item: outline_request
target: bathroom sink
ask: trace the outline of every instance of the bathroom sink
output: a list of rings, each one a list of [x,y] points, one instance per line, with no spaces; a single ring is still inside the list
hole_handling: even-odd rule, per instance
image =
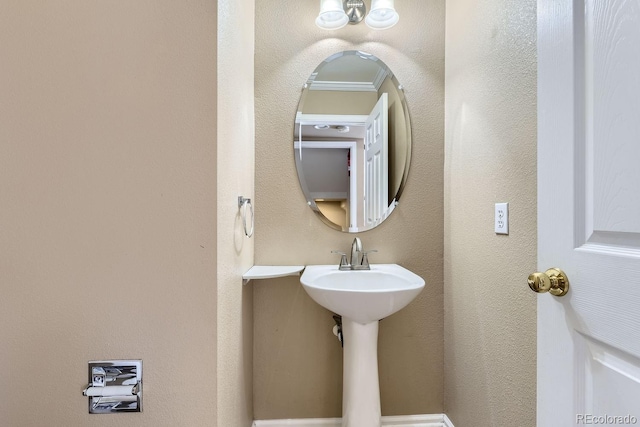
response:
[[[425,284],[424,280],[419,276],[397,264],[372,264],[369,270],[357,270],[343,271],[339,270],[337,265],[311,265],[306,267],[300,279],[303,286],[312,299],[322,306],[335,313],[359,323],[364,324],[382,319],[400,310],[410,303],[421,291]]]
[[[371,264],[369,270],[339,270],[338,265],[312,265],[306,267],[300,279],[305,290],[315,302],[333,312],[342,316],[343,372],[343,412],[342,427],[381,427],[381,413],[377,353],[379,320],[400,310],[412,301],[424,288],[425,283],[422,278],[410,271],[396,264]],[[361,244],[356,237],[354,244],[361,248]]]

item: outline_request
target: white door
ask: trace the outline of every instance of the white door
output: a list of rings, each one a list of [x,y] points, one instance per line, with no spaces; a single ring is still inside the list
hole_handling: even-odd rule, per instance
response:
[[[365,123],[365,187],[364,220],[366,226],[374,226],[382,219],[388,207],[388,97],[387,93],[383,93]]]
[[[640,0],[538,0],[538,228],[538,268],[542,271],[555,266],[565,271],[571,282],[566,296],[538,295],[538,427],[557,427],[598,424],[603,425],[640,424]]]

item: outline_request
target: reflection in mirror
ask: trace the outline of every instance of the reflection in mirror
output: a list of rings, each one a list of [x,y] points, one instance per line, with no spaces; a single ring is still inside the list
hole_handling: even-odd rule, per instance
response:
[[[345,51],[332,55],[319,65],[306,82],[296,114],[294,136],[294,155],[300,184],[308,204],[324,222],[333,228],[347,232],[361,232],[375,227],[386,219],[396,207],[407,178],[411,151],[411,134],[409,114],[402,88],[389,68],[373,55],[358,51]]]

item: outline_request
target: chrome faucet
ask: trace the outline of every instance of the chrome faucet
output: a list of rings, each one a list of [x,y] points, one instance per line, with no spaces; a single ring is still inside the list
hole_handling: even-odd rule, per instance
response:
[[[352,243],[351,248],[351,252],[350,265],[352,270],[354,266],[361,264],[358,260],[359,256],[358,253],[363,251],[361,240],[357,237],[355,237]]]
[[[336,253],[341,255],[341,258],[339,266],[339,270],[370,270],[370,267],[367,254],[371,252],[377,252],[377,250],[363,251],[362,241],[357,237],[355,237],[351,247],[350,259],[348,263],[346,253],[338,251],[332,251],[332,253]],[[362,257],[358,256],[361,252]]]

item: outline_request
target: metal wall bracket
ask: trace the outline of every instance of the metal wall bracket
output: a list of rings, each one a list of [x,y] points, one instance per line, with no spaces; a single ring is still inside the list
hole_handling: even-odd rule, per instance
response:
[[[89,414],[100,414],[122,412],[142,412],[142,360],[110,360],[108,361],[89,361],[88,366],[89,383],[82,394],[89,397]]]

